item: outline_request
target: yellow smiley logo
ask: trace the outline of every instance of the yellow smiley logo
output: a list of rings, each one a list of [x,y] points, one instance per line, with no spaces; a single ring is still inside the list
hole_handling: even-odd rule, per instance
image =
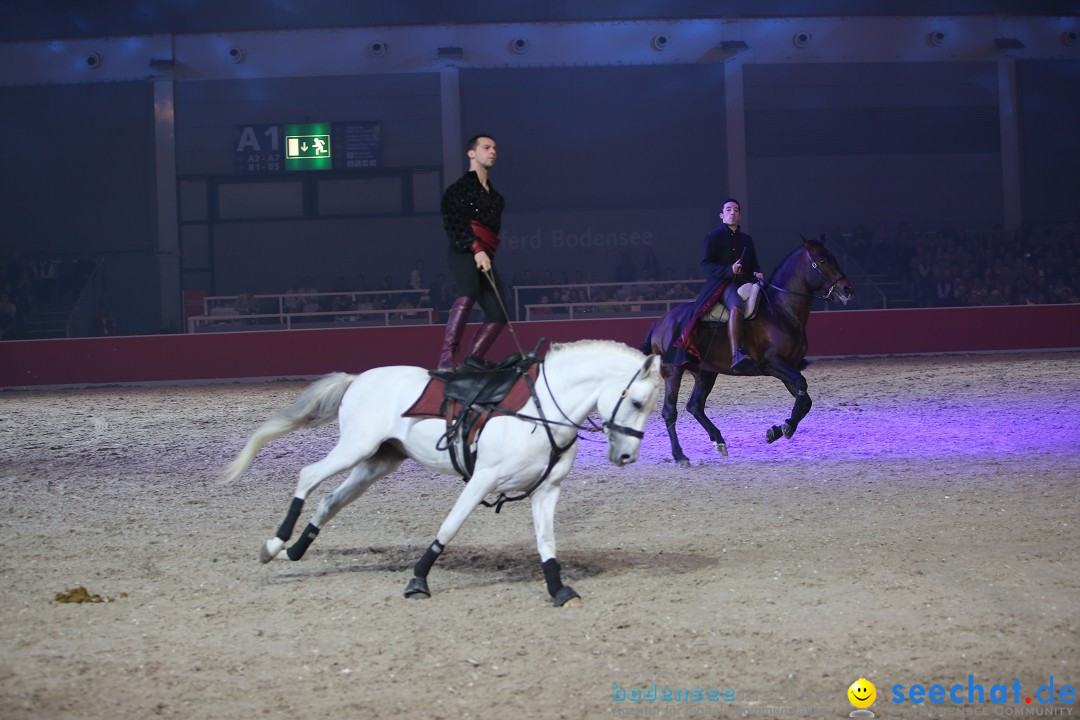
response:
[[[872,683],[864,678],[860,678],[848,688],[848,698],[852,705],[861,709],[867,708],[875,702],[876,698],[876,688]]]

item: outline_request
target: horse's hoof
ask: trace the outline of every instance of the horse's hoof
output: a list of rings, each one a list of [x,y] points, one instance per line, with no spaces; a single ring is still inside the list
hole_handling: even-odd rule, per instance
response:
[[[259,558],[262,563],[267,563],[274,559],[281,551],[284,546],[284,542],[279,538],[275,537],[266,541],[260,549]]]
[[[414,576],[409,582],[404,592],[404,597],[410,599],[425,599],[430,598],[431,594],[426,579]]]
[[[785,421],[783,425],[782,430],[783,434],[786,439],[790,439],[796,431],[796,427]]]
[[[766,435],[766,442],[770,444],[780,438],[783,434],[783,428],[780,426],[773,426],[768,429]]]
[[[556,593],[553,598],[553,605],[556,607],[570,606],[571,607],[579,606],[581,602],[580,596],[569,586],[562,586]]]
[[[715,451],[725,457],[729,456],[728,455],[728,450],[726,442],[714,442],[714,447]]]

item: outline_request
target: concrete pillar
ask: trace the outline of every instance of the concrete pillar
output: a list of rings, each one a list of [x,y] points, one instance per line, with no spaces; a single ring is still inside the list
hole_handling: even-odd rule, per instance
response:
[[[464,172],[464,152],[461,119],[461,110],[459,76],[459,68],[450,64],[440,70],[440,81],[442,133],[443,182],[445,187],[457,180]]]
[[[743,81],[743,63],[736,58],[728,59],[724,64],[725,72],[725,94],[726,144],[728,165],[727,186],[723,197],[737,197],[742,203],[753,202],[748,192],[744,88]],[[718,198],[718,203],[724,198]]]
[[[1003,228],[1012,231],[1019,227],[1022,221],[1022,201],[1020,156],[1021,146],[1018,114],[1019,110],[1015,62],[1015,58],[1003,56],[998,61],[999,118],[1003,192],[1002,220]]]
[[[182,304],[180,278],[179,232],[176,171],[174,83],[171,71],[162,71],[153,80],[153,136],[155,159],[156,213],[156,226],[157,234],[155,248],[157,256],[160,293],[160,328],[175,327],[178,332],[182,332]]]

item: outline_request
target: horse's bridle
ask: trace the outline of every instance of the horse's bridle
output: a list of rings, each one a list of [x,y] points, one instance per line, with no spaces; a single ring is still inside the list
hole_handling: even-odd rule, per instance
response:
[[[820,295],[816,293],[804,293],[788,289],[774,284],[770,282],[765,283],[771,288],[778,291],[805,297],[817,297],[825,301],[831,301],[839,283],[847,278],[846,273],[840,272],[830,280],[825,274],[819,264],[810,254],[809,249],[805,249],[812,268],[818,272],[825,282],[829,283],[828,290],[824,294]]]
[[[811,265],[826,282],[830,282],[827,292],[821,296],[824,301],[831,301],[833,295],[836,289],[837,285],[847,277],[845,273],[841,271],[830,281],[821,268],[818,263],[809,253],[808,248],[806,251],[810,260]]]
[[[632,377],[627,385],[623,390],[612,411],[610,419],[603,423],[603,429],[608,431],[617,432],[634,437],[638,439],[643,439],[645,433],[641,430],[637,430],[614,422],[618,410],[622,402],[628,395],[629,388],[636,380],[642,371],[640,367]]]
[[[558,410],[567,422],[551,421],[546,422],[574,427],[587,432],[609,431],[616,432],[640,439],[644,439],[644,432],[616,423],[615,418],[623,401],[628,395],[629,389],[641,373],[641,367],[636,371],[620,394],[620,396],[613,409],[610,418],[598,426],[589,418],[587,418],[592,428],[573,422],[562,409],[552,391],[546,377],[546,365],[541,362],[541,372],[550,397]]]
[[[539,417],[532,417],[516,412],[509,412],[505,414],[524,420],[536,422],[544,426],[551,448],[548,464],[544,471],[528,490],[516,496],[508,496],[503,492],[495,502],[481,501],[481,505],[495,508],[495,512],[499,513],[506,502],[520,501],[529,497],[544,482],[563,455],[571,448],[578,438],[576,434],[566,445],[560,447],[551,431],[551,425],[566,426],[589,432],[604,431],[620,432],[643,440],[644,432],[615,423],[615,417],[622,402],[627,396],[630,387],[642,372],[638,369],[622,392],[612,412],[610,419],[598,427],[588,418],[593,427],[588,428],[571,420],[559,405],[546,378],[546,364],[541,360],[540,369],[549,395],[566,422],[546,419],[535,386],[527,374],[523,376],[537,407]]]

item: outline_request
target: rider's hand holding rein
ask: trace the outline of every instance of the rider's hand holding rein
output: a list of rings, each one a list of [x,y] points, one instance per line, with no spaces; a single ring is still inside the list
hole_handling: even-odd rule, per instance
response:
[[[742,263],[741,259],[737,259],[732,265],[731,268],[733,276],[738,277],[742,271]],[[764,281],[764,274],[761,272],[753,272],[754,278],[758,281]]]

